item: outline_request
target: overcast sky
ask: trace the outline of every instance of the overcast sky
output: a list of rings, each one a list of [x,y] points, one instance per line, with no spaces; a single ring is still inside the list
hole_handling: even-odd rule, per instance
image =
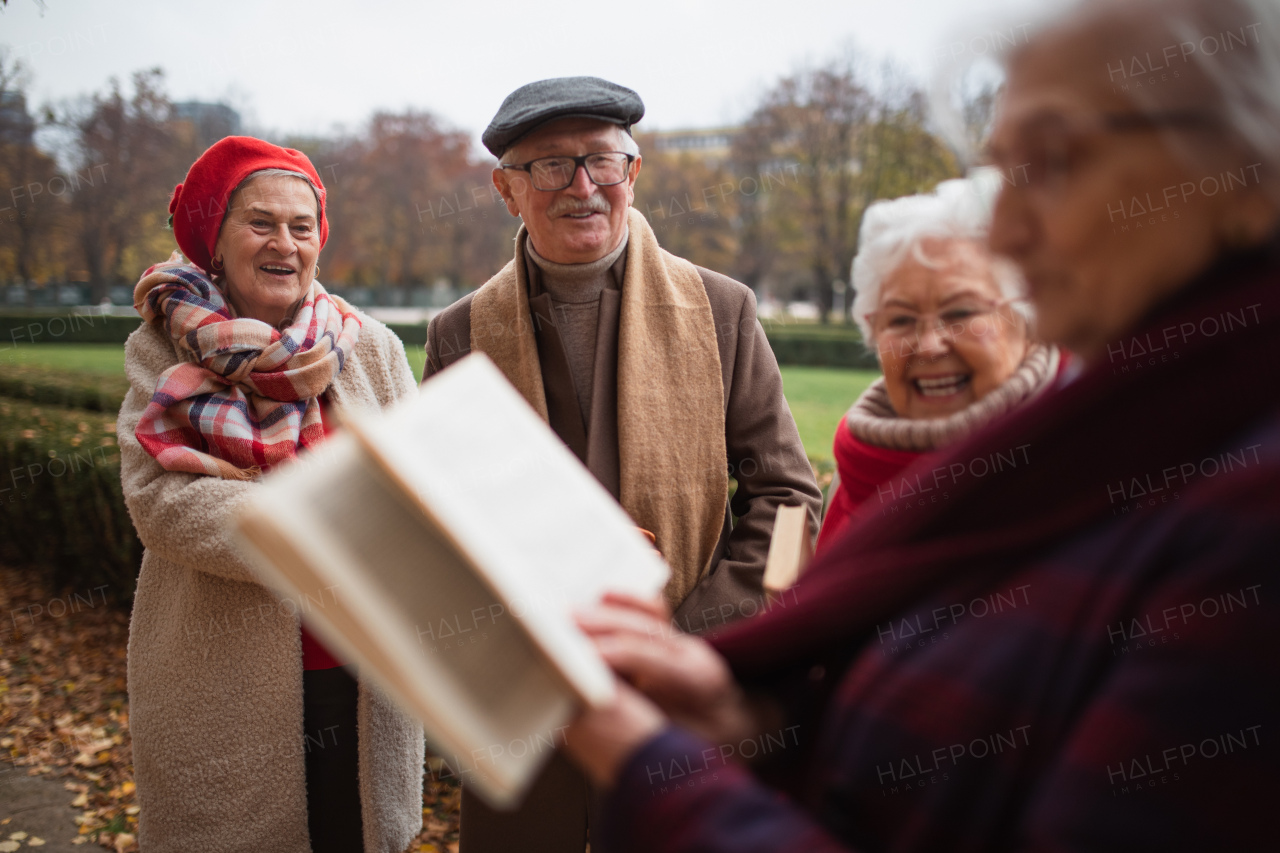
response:
[[[512,2],[455,0],[445,3],[395,3],[378,0],[221,0],[217,3],[81,0],[11,0],[0,14],[0,42],[29,69],[35,105],[100,90],[112,75],[124,80],[137,69],[159,66],[166,71],[168,93],[176,100],[224,100],[241,111],[248,130],[269,133],[327,134],[340,125],[354,130],[376,110],[425,109],[477,137],[506,94],[521,84],[551,76],[594,74],[637,89],[647,105],[647,129],[704,127],[741,121],[758,95],[778,77],[856,45],[873,66],[887,57],[897,61],[922,81],[932,75],[938,56],[954,51],[980,53],[1000,38],[1015,38],[1037,2],[1030,0],[693,0],[620,3]]]

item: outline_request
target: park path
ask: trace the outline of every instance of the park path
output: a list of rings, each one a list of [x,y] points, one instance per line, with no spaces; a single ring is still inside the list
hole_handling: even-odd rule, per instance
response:
[[[45,777],[27,775],[27,768],[14,766],[7,761],[0,761],[0,849],[49,853],[83,853],[96,848],[71,843],[78,835],[78,827],[74,820],[78,813],[70,804],[76,794],[65,789],[62,782]],[[11,840],[11,835],[25,833],[25,837],[15,841]],[[33,841],[45,843],[32,845]]]

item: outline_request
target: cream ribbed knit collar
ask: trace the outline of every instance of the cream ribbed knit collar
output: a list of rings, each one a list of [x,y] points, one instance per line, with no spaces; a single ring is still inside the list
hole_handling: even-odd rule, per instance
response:
[[[908,419],[898,416],[891,404],[883,376],[872,383],[847,412],[845,422],[847,427],[856,438],[871,445],[905,451],[926,452],[951,444],[993,419],[1037,395],[1051,383],[1058,370],[1060,355],[1056,347],[1033,343],[1021,364],[1007,380],[980,400],[947,417],[928,419]]]

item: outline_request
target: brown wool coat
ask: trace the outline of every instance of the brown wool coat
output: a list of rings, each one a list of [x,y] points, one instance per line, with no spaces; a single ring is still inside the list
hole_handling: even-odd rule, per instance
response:
[[[707,570],[675,604],[676,622],[687,632],[709,631],[760,609],[762,577],[776,509],[783,504],[806,506],[815,533],[821,498],[785,397],[777,363],[756,317],[754,293],[746,286],[707,269],[693,267],[710,304],[722,396],[725,463],[739,485],[726,510]],[[600,295],[590,423],[583,422],[571,373],[538,265],[526,262],[529,322],[536,335],[537,363],[530,368],[540,376],[547,418],[552,428],[617,500],[622,493],[619,410],[620,326],[625,300],[626,268],[634,247],[630,244],[611,270],[613,285]],[[558,753],[536,780],[520,810],[497,813],[463,790],[461,853],[501,853],[517,849],[531,853],[581,853],[587,841],[588,788],[581,774]],[[441,312],[429,326],[424,380],[472,352],[474,293]],[[681,340],[649,340],[653,358],[679,359]],[[511,265],[476,293],[509,281]],[[632,210],[630,235],[649,228]],[[671,435],[671,456],[680,456],[679,435]],[[528,388],[528,377],[515,377],[517,387]],[[642,412],[629,427],[644,426]]]
[[[303,743],[302,658],[298,612],[324,603],[281,600],[262,585],[227,537],[227,520],[258,485],[165,470],[138,444],[133,432],[160,374],[181,358],[165,331],[145,323],[127,340],[126,369],[131,385],[118,421],[124,497],[145,550],[132,615],[128,653],[128,672],[134,764],[140,805],[139,841],[145,853],[309,853]],[[359,777],[366,853],[401,853],[420,829],[424,744],[421,727],[371,686],[361,681],[358,702]],[[335,408],[381,408],[416,390],[400,341],[384,325],[362,314],[363,327],[353,354],[326,393]]]
[[[695,266],[708,298],[714,320],[723,389],[726,461],[738,487],[727,509],[709,568],[675,610],[676,622],[687,632],[707,631],[759,611],[763,571],[778,505],[803,505],[809,510],[811,531],[817,533],[821,498],[785,397],[776,360],[756,317],[754,293],[744,285],[718,273]],[[616,499],[619,495],[618,406],[618,321],[623,294],[608,288],[602,293],[594,380],[592,422],[582,435],[571,432],[582,429],[572,378],[554,329],[554,314],[542,289],[537,264],[527,263],[531,310],[540,317],[532,324],[538,331],[539,365],[553,427]],[[424,380],[470,353],[473,292],[440,313],[429,326]],[[619,274],[626,264],[626,252],[613,269]],[[554,408],[557,398],[564,401],[559,416]]]

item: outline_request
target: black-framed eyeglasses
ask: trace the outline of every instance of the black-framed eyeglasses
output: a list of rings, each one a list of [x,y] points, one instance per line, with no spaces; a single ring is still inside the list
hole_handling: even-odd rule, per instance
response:
[[[502,164],[500,168],[529,172],[533,188],[542,191],[559,191],[571,186],[579,168],[584,168],[590,180],[598,186],[610,186],[620,184],[627,179],[632,162],[636,159],[635,155],[619,152],[601,152],[580,156],[557,156],[540,158],[521,164]]]

